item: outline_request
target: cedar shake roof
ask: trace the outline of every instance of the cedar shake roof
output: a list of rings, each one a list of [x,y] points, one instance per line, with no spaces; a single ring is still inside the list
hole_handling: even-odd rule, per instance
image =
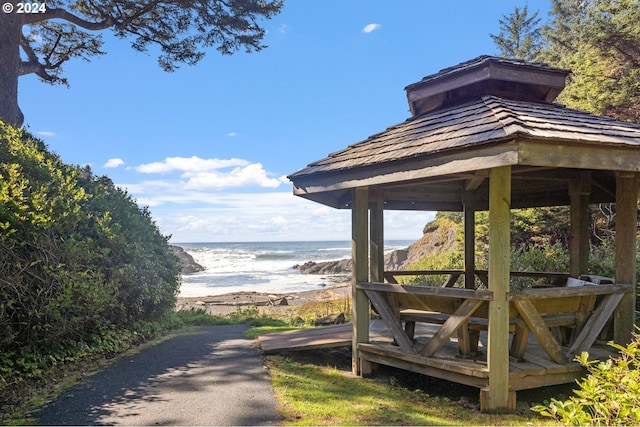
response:
[[[462,103],[474,98],[490,95],[517,100],[537,102],[552,102],[564,88],[568,70],[550,67],[544,64],[487,56],[482,56],[460,64],[454,67],[446,68],[435,74],[425,77],[419,82],[409,85],[405,88],[410,108],[413,115],[419,115],[435,109]]]
[[[428,100],[422,103],[415,93],[420,90],[426,98],[454,99],[454,105],[441,104],[369,138],[312,163],[305,168],[290,175],[295,194],[335,207],[349,207],[351,189],[360,186],[378,186],[385,191],[385,200],[397,200],[397,209],[418,208],[416,192],[428,191],[433,194],[448,186],[431,184],[437,180],[458,181],[457,187],[448,184],[456,196],[433,205],[430,210],[458,209],[460,196],[458,187],[496,166],[513,165],[515,173],[536,173],[535,168],[554,169],[585,169],[601,171],[640,171],[640,125],[627,123],[550,103],[539,97],[556,97],[559,75],[566,76],[566,71],[492,57],[482,57],[442,71],[407,87],[408,98],[415,106],[436,105]],[[525,77],[510,77],[512,81],[521,80],[514,88],[528,91],[528,95],[503,93],[504,97],[481,94],[495,92],[493,88],[502,87],[504,70],[486,71],[495,66],[508,68],[508,75],[513,76],[515,67],[522,67]],[[551,205],[566,202],[565,196],[532,199],[523,193],[521,204],[534,206]],[[548,72],[551,76],[551,84],[545,84],[539,75]],[[610,183],[610,173],[601,172],[601,179]],[[605,200],[612,190],[609,186],[599,199]],[[464,75],[471,72],[471,84],[465,84]],[[536,192],[551,191],[548,183]],[[441,85],[433,90],[429,90],[428,84]],[[534,71],[534,79],[523,83]],[[458,82],[450,86],[452,75]],[[564,181],[574,179],[565,175]],[[542,176],[550,173],[537,172]]]
[[[421,156],[442,154],[448,151],[461,150],[481,145],[517,139],[533,138],[553,144],[563,140],[586,144],[600,144],[640,147],[640,126],[593,115],[582,111],[569,109],[555,104],[545,104],[515,101],[488,96],[472,103],[407,120],[367,139],[310,164],[305,168],[291,175],[291,180],[306,175],[373,166],[392,161],[407,160]]]

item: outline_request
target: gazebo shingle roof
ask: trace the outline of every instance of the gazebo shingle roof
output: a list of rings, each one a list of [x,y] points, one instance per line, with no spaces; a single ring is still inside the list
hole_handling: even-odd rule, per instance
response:
[[[312,163],[289,176],[294,188],[294,194],[337,208],[349,208],[351,201],[351,189],[367,186],[383,195],[387,207],[391,209],[461,210],[461,194],[469,188],[477,188],[479,199],[486,201],[488,188],[484,181],[490,169],[500,166],[513,166],[513,193],[514,207],[551,206],[568,203],[567,183],[580,179],[580,171],[591,171],[595,183],[591,198],[594,203],[610,202],[615,194],[615,173],[640,171],[640,125],[620,121],[565,107],[551,102],[563,87],[567,71],[542,65],[483,56],[437,73],[407,87],[407,95],[414,117]]]
[[[518,138],[533,138],[554,143],[561,141],[588,144],[640,147],[640,126],[590,114],[584,111],[569,109],[557,104],[535,103],[509,100],[491,96],[487,96],[468,104],[415,117],[340,151],[332,153],[325,158],[309,164],[306,168],[292,174],[289,178],[293,180],[306,175],[335,172],[346,169],[359,168],[395,161],[430,155]]]

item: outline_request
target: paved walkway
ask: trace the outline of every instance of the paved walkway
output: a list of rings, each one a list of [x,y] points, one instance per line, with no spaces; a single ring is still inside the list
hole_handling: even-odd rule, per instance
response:
[[[222,326],[205,326],[189,333],[182,334],[119,361],[70,389],[35,415],[40,425],[276,425],[281,419],[276,410],[277,402],[271,386],[271,381],[252,340],[244,338],[245,325],[226,325]]]

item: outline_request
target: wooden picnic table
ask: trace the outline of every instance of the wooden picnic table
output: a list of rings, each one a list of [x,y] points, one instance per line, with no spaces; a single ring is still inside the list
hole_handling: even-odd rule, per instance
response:
[[[365,291],[374,308],[390,329],[396,342],[404,352],[431,357],[456,333],[460,357],[474,358],[477,354],[479,332],[488,328],[488,303],[493,297],[492,291],[447,287],[426,287],[385,283],[358,282],[357,287]],[[572,287],[558,287],[534,288],[510,292],[506,295],[509,302],[509,331],[513,336],[509,354],[518,359],[524,359],[529,334],[532,333],[551,360],[557,363],[565,363],[577,354],[590,349],[625,293],[633,292],[633,285],[601,284]],[[414,333],[416,321],[441,325],[437,333],[424,344],[415,341]],[[455,271],[443,274],[459,274]]]

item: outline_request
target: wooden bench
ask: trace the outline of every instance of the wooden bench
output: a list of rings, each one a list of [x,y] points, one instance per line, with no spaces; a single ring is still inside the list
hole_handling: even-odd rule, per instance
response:
[[[449,314],[437,312],[423,311],[411,309],[400,310],[401,321],[405,322],[405,331],[411,339],[415,339],[415,326],[416,322],[442,325],[449,318]],[[459,346],[459,356],[463,358],[476,357],[479,353],[478,349],[479,335],[480,331],[487,331],[488,327],[488,319],[479,317],[470,317],[467,321],[467,325],[469,336],[469,347],[463,346]],[[575,328],[577,325],[577,318],[576,313],[554,313],[541,316],[547,327],[552,330],[557,340],[563,339],[563,341],[567,338],[560,328]],[[511,317],[509,324],[509,334],[515,334],[519,319]],[[517,352],[519,349],[517,347],[511,349]],[[520,359],[524,354],[520,354]]]

